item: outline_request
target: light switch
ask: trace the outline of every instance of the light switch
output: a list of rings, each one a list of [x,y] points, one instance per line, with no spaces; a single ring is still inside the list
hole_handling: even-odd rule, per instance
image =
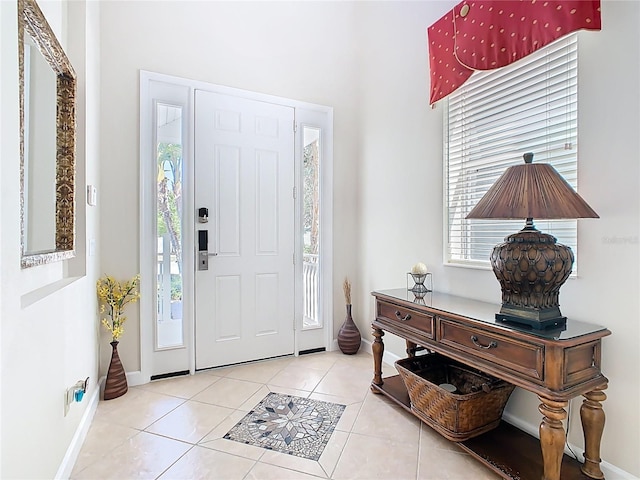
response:
[[[92,206],[95,206],[97,202],[97,190],[95,186],[91,185],[87,185],[87,203]]]

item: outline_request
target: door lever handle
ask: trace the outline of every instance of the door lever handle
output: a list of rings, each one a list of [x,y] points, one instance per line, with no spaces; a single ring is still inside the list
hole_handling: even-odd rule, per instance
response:
[[[217,256],[219,254],[217,253],[208,253],[208,256],[213,257]]]

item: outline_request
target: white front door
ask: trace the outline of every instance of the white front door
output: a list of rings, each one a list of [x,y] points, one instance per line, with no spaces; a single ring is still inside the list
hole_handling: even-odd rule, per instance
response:
[[[195,327],[196,369],[200,369],[294,353],[294,238],[294,109],[290,107],[200,90],[195,91],[195,216],[201,207],[209,210],[205,223],[196,218]]]

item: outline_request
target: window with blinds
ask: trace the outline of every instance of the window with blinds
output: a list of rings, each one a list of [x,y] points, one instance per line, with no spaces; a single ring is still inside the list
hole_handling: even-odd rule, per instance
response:
[[[577,189],[577,36],[573,33],[508,66],[497,70],[475,73],[464,85],[448,97],[448,112],[445,116],[445,151],[446,245],[446,261],[450,264],[488,266],[490,254],[495,245],[503,242],[505,237],[524,228],[525,220],[492,220],[464,219],[469,212],[508,166],[523,162],[523,153],[534,152],[534,162],[543,162],[552,164],[573,187]],[[577,267],[577,220],[539,220],[533,219],[538,230],[554,235],[559,242],[571,247],[576,258],[574,273]]]

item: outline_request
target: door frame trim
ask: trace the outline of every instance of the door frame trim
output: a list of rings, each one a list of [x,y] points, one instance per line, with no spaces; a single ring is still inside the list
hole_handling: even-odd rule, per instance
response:
[[[141,274],[141,291],[152,291],[150,287],[156,266],[142,253],[149,244],[154,241],[149,226],[153,204],[149,205],[151,179],[156,175],[141,160],[150,156],[150,142],[142,141],[151,130],[148,100],[150,81],[161,82],[190,89],[188,106],[189,122],[185,137],[188,144],[189,156],[183,160],[188,172],[183,177],[186,190],[184,212],[194,211],[193,198],[194,180],[193,176],[194,112],[194,93],[197,89],[292,107],[296,110],[303,109],[325,114],[327,118],[328,129],[321,173],[324,182],[321,212],[321,263],[322,319],[325,332],[325,347],[328,352],[334,348],[333,335],[333,233],[332,229],[333,205],[333,113],[332,107],[205,82],[148,71],[140,70],[140,218],[139,266]],[[153,322],[142,319],[154,318],[152,297],[142,297],[140,303],[140,363],[141,383],[149,383],[153,364]],[[183,279],[185,288],[183,293],[184,303],[183,321],[188,323],[184,343],[189,351],[189,370],[191,374],[195,373],[195,356],[194,279]],[[183,226],[186,232],[192,232],[195,224],[192,215],[185,215]],[[296,320],[294,327],[294,355],[298,355],[298,336],[302,329]],[[194,263],[195,253],[183,248],[183,262]],[[299,169],[300,159],[295,156],[295,168]],[[195,269],[190,269],[190,276],[195,276]],[[303,257],[299,256],[295,261],[300,264]],[[303,293],[295,291],[296,299]]]
[[[137,384],[148,383],[155,373],[153,357],[155,351],[174,351],[186,348],[187,368],[191,370],[193,346],[193,323],[188,320],[193,317],[193,301],[187,295],[193,291],[194,253],[188,249],[183,249],[183,291],[185,295],[183,300],[183,347],[155,349],[156,323],[150,319],[157,318],[154,310],[156,306],[153,294],[149,295],[143,292],[154,292],[155,285],[156,263],[150,255],[143,254],[155,241],[154,231],[156,227],[156,200],[152,186],[157,174],[155,163],[145,161],[153,158],[154,142],[156,132],[152,122],[156,105],[160,99],[152,98],[152,83],[166,84],[172,92],[167,97],[182,96],[182,102],[172,98],[164,100],[170,103],[181,104],[184,110],[183,139],[183,166],[193,162],[193,142],[191,136],[192,129],[193,90],[188,83],[175,81],[170,78],[150,72],[140,71],[140,184],[139,269],[141,276],[140,289],[143,294],[140,299],[140,378]],[[194,219],[192,215],[182,219],[183,240],[186,245],[193,242]],[[183,197],[183,211],[193,211],[193,198]],[[183,181],[185,191],[193,190],[192,177],[184,174]],[[175,370],[184,370],[184,365]],[[176,90],[182,90],[179,95]]]
[[[320,128],[321,134],[320,192],[320,204],[319,263],[320,279],[319,292],[320,296],[319,313],[322,327],[303,329],[304,301],[302,294],[296,296],[296,339],[295,352],[312,348],[323,347],[328,351],[333,350],[333,308],[332,291],[333,285],[332,262],[326,259],[332,259],[332,242],[333,238],[332,225],[333,201],[333,121],[332,112],[303,108],[297,108],[295,112],[296,134],[296,185],[298,196],[296,203],[296,231],[302,233],[304,192],[304,180],[302,171],[303,155],[303,133],[305,127]],[[297,287],[302,293],[303,285],[303,266],[304,262],[303,241],[302,235],[296,243],[296,277]],[[305,344],[300,337],[304,336],[313,335],[313,331],[320,328],[324,329],[323,345],[315,345]]]

